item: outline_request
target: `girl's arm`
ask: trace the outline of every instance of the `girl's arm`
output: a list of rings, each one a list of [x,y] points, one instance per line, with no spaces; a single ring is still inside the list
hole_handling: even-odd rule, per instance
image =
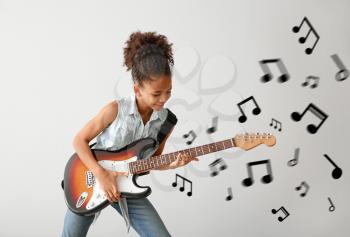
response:
[[[117,176],[123,175],[127,175],[126,172],[114,172],[106,170],[100,166],[94,157],[91,150],[89,146],[89,142],[111,124],[116,117],[118,112],[118,103],[115,101],[113,101],[108,104],[104,106],[96,116],[92,119],[78,132],[74,138],[73,143],[74,148],[79,157],[88,169],[92,171],[94,175],[100,182],[102,190],[106,193],[107,197],[110,202],[117,201],[119,198],[120,194],[118,191],[115,180]]]

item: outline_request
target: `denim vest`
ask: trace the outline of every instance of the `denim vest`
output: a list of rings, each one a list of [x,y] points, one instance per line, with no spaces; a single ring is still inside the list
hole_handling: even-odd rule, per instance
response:
[[[92,148],[98,149],[109,150],[116,150],[121,148],[125,146],[138,139],[146,137],[151,137],[157,141],[157,136],[162,124],[163,124],[166,119],[168,113],[167,109],[163,107],[160,111],[153,110],[152,114],[149,120],[144,126],[142,118],[138,110],[136,103],[135,94],[130,95],[122,98],[118,101],[118,113],[116,117],[112,123],[99,134],[96,138],[96,144]],[[144,154],[143,158],[147,156],[156,151],[159,146],[159,144],[153,149],[148,149]]]

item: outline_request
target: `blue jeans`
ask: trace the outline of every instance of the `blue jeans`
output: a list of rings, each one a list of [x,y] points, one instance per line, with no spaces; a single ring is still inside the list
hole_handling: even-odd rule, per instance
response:
[[[138,199],[127,199],[127,203],[129,215],[130,223],[137,233],[142,237],[166,237],[171,236],[167,230],[164,224],[159,215],[151,203],[147,198],[142,198]],[[67,209],[66,215],[65,215],[63,231],[61,237],[86,237],[88,230],[94,219],[94,215],[90,216],[81,216],[74,213]],[[118,203],[114,203],[110,205],[114,208],[122,215],[121,210]],[[123,229],[123,231],[126,231],[126,225]],[[123,220],[123,224],[125,223]]]

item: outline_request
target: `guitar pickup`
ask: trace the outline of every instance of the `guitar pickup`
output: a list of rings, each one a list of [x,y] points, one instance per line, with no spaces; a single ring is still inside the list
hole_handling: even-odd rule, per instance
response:
[[[95,183],[95,179],[93,174],[92,171],[87,171],[86,174],[86,184],[87,188],[91,188]]]

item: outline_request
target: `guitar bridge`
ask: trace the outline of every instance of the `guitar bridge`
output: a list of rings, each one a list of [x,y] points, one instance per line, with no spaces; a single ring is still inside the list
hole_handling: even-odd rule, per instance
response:
[[[90,188],[95,184],[95,179],[93,173],[91,171],[87,171],[86,174],[86,185],[89,189]]]

